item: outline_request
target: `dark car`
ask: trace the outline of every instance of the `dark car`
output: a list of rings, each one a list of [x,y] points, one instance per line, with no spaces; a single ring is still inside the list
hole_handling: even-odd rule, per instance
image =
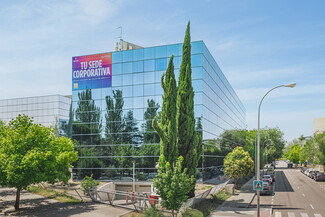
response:
[[[287,166],[289,168],[293,168],[293,164],[292,163],[288,163]]]
[[[318,173],[315,173],[314,177],[315,181],[325,181],[325,174],[320,172],[316,172]]]

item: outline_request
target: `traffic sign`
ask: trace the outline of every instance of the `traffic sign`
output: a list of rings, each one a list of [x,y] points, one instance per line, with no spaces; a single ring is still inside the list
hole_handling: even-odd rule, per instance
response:
[[[263,181],[254,180],[253,185],[253,190],[262,190],[263,188]]]

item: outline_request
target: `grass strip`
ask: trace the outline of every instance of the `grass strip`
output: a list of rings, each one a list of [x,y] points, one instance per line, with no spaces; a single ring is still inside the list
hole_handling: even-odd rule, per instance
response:
[[[50,189],[43,188],[36,186],[29,186],[27,190],[32,193],[45,197],[57,200],[61,202],[68,203],[80,203],[81,201],[77,199],[67,195],[64,193],[58,192],[54,190]]]

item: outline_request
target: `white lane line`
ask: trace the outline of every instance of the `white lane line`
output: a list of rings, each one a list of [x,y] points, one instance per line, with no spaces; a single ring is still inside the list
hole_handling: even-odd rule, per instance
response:
[[[275,212],[275,217],[282,217],[281,212]]]
[[[305,197],[305,195],[306,194],[302,193],[303,197]]]
[[[308,214],[306,213],[301,213],[301,217],[308,217]]]
[[[315,208],[311,205],[313,204],[310,204],[311,208],[313,209]]]
[[[288,212],[288,217],[295,217],[295,214],[292,212]]]
[[[315,217],[322,217],[322,215],[320,214],[314,214]]]

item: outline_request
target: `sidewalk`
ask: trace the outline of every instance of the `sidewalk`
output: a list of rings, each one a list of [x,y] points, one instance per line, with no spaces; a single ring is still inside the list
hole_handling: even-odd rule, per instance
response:
[[[248,181],[241,189],[237,191],[237,193],[229,198],[220,206],[213,212],[210,215],[210,217],[218,217],[222,216],[227,217],[233,216],[231,217],[241,217],[243,216],[248,217],[252,217],[256,216],[256,209],[254,208],[249,208],[249,207],[255,196],[255,192],[253,189],[253,183],[254,177]],[[270,217],[270,211],[267,209],[261,209],[261,217]]]

